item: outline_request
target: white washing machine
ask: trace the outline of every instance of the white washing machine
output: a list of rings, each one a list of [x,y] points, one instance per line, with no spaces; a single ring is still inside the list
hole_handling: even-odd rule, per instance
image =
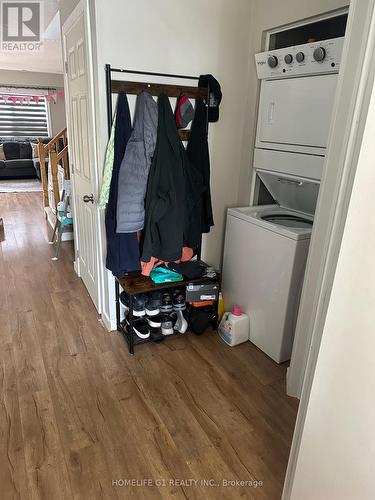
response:
[[[278,204],[270,206],[254,206],[228,209],[223,268],[222,287],[226,310],[238,303],[250,318],[250,340],[279,364],[290,359],[313,222],[322,174],[343,43],[343,37],[255,54],[257,73],[261,83],[254,161],[254,177],[252,199],[256,198],[256,187],[263,183]]]
[[[223,294],[226,310],[230,309],[234,304],[239,304],[250,318],[250,341],[278,363],[290,359],[300,295],[302,287],[312,228],[316,202],[319,189],[319,181],[273,172],[257,172],[258,174],[278,203],[277,205],[255,206],[228,209],[227,218],[222,283]]]

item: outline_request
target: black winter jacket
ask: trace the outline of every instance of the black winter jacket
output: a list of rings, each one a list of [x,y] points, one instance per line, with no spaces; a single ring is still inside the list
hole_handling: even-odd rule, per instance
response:
[[[174,261],[180,258],[184,244],[185,204],[185,181],[184,172],[186,168],[187,156],[177,130],[169,100],[165,94],[161,94],[158,99],[158,126],[156,146],[152,163],[150,169],[145,204],[145,220],[143,240],[142,258],[143,262],[149,262],[152,256],[165,261]]]
[[[199,190],[201,194],[200,205],[200,218],[199,233],[208,233],[214,224],[211,200],[210,183],[210,166],[208,142],[206,126],[206,116],[207,110],[203,101],[200,97],[196,102],[195,113],[187,147],[187,155],[193,168],[202,176],[202,184]]]

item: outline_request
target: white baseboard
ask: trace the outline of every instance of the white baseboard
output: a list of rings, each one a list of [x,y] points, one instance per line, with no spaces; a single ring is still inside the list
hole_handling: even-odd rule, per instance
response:
[[[108,331],[109,332],[118,330],[117,329],[116,320],[114,319],[111,320],[106,314],[106,313],[103,312],[101,316],[101,319],[103,324]]]

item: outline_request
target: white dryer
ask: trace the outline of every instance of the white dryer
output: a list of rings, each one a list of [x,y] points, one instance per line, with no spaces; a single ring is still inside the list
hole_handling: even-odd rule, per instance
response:
[[[250,341],[279,363],[290,359],[300,296],[304,275],[319,188],[319,180],[279,172],[256,170],[259,176],[276,201],[277,205],[255,206],[228,209],[227,218],[222,281],[223,293],[226,309],[230,308],[238,303],[250,318]]]

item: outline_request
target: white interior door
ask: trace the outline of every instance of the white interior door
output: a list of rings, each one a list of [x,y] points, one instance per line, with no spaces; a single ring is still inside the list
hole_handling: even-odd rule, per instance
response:
[[[84,9],[66,29],[64,24],[64,54],[66,71],[68,126],[68,132],[71,157],[73,168],[74,203],[77,270],[98,310],[99,303],[97,249],[98,241],[98,233],[96,221],[97,213],[96,203],[94,199],[96,191],[95,186],[93,131],[93,122],[91,112],[89,67],[88,63],[85,30],[85,13]]]
[[[337,74],[323,75],[275,80],[263,81],[262,83],[259,112],[258,137],[259,147],[272,147],[272,144],[284,144],[304,146],[309,146],[315,148],[326,148],[328,139],[332,111],[337,80]]]

